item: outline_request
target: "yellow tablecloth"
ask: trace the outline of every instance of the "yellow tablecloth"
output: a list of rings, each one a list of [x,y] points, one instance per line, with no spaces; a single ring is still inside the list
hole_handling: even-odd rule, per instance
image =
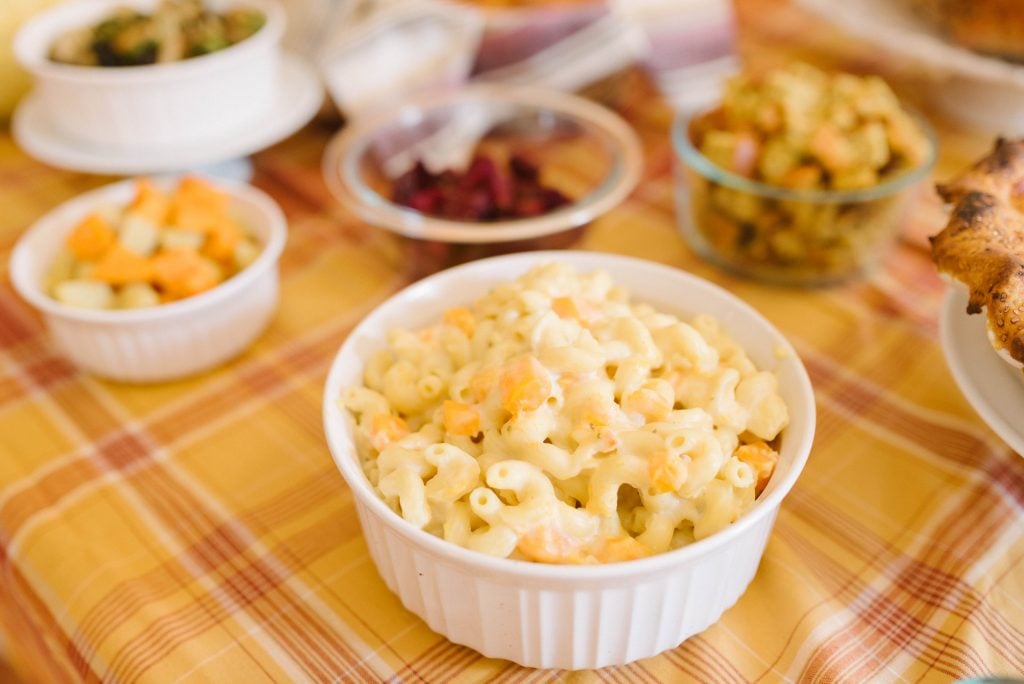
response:
[[[781,289],[738,280],[701,262],[689,251],[676,230],[666,129],[670,114],[638,72],[627,72],[589,93],[619,109],[644,136],[647,177],[626,203],[575,237],[578,248],[629,253],[676,266],[720,283],[758,308],[791,338],[805,361],[816,387],[819,429],[808,467],[784,503],[758,574],[745,595],[717,624],[668,653],[621,668],[575,675],[527,670],[450,643],[403,609],[376,574],[359,529],[350,495],[329,457],[320,428],[321,390],[328,364],[349,330],[369,309],[435,264],[435,253],[360,223],[332,202],[319,176],[319,159],[331,128],[318,123],[256,158],[256,184],[279,200],[290,221],[290,238],[281,266],[283,300],[270,328],[246,354],[218,371],[183,382],[141,387],[112,384],[80,373],[54,353],[39,319],[2,280],[0,294],[0,619],[9,660],[21,675],[31,680],[175,680],[534,681],[552,678],[624,681],[947,681],[963,675],[1024,672],[1024,463],[981,422],[953,383],[937,343],[936,318],[942,291],[922,242],[944,221],[937,198],[925,187],[908,222],[906,237],[874,278],[819,292]],[[797,55],[828,65],[884,72],[913,100],[913,73],[777,0],[739,2],[744,55],[761,65]],[[0,138],[0,264],[24,228],[57,203],[108,179],[55,171],[24,157],[5,133]],[[937,177],[947,177],[991,143],[937,118],[943,145]]]

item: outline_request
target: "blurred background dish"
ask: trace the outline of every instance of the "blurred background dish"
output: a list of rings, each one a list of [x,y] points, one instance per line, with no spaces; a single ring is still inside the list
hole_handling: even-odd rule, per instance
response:
[[[727,81],[724,100],[714,109],[691,116],[680,113],[670,132],[675,153],[677,218],[684,236],[697,253],[740,274],[788,285],[824,285],[867,274],[878,264],[900,235],[905,207],[916,184],[930,172],[937,154],[937,139],[926,121],[905,111],[886,83],[879,78],[827,73],[800,63],[759,74],[741,74]]]
[[[205,141],[192,141],[178,145],[146,145],[129,148],[112,148],[85,143],[64,133],[52,124],[45,111],[46,105],[32,93],[23,98],[14,113],[11,128],[15,141],[30,155],[53,166],[84,172],[127,175],[201,169],[239,158],[265,148],[287,137],[302,127],[316,114],[323,100],[323,90],[314,70],[304,60],[286,53],[281,58],[272,106],[247,124],[226,135]]]
[[[227,33],[196,37],[193,50],[214,50],[192,57],[187,45],[178,45],[184,33],[161,34],[158,41],[144,31],[110,60],[127,59],[125,50],[148,48],[136,57],[143,60],[164,56],[166,45],[176,44],[177,61],[131,66],[108,66],[59,63],[50,58],[56,45],[71,38],[102,47],[95,37],[99,25],[114,25],[117,12],[142,12],[119,23],[127,27],[114,38],[132,37],[132,28],[148,26],[145,17],[159,6],[157,0],[133,0],[124,11],[119,0],[88,0],[59,5],[32,18],[19,29],[13,45],[19,62],[34,78],[34,87],[16,109],[12,127],[17,141],[29,152],[54,165],[81,171],[125,174],[183,170],[212,165],[257,151],[291,134],[311,118],[323,102],[322,88],[312,67],[301,58],[281,52],[280,43],[285,23],[284,12],[276,0],[254,0],[241,4],[212,0],[202,4],[175,5],[177,12],[210,12],[196,15],[213,26],[228,25],[216,11],[232,17],[242,6],[251,12],[240,17],[261,19],[254,33],[234,44],[227,44]],[[100,59],[87,49],[67,58]]]
[[[324,155],[323,172],[329,188],[339,201],[370,223],[412,238],[462,243],[491,243],[528,239],[562,231],[587,223],[622,201],[638,182],[642,161],[639,141],[627,124],[609,110],[576,96],[540,89],[477,85],[458,90],[427,95],[348,126],[331,141]],[[454,213],[439,207],[438,212],[418,211],[395,200],[396,182],[420,162],[433,174],[451,173],[467,171],[473,156],[489,157],[506,175],[492,180],[511,183],[508,168],[514,157],[528,162],[539,174],[541,184],[566,196],[571,202],[556,208],[545,206],[526,217],[494,220],[467,215],[454,219]],[[490,200],[483,198],[485,211]]]
[[[329,93],[341,113],[349,119],[383,108],[425,91],[461,85],[468,79],[480,41],[481,23],[476,15],[461,8],[417,2],[387,5],[363,18],[324,36],[317,52],[319,66]]]
[[[935,102],[957,119],[984,130],[1005,135],[1024,135],[1024,64],[972,50],[953,42],[927,18],[914,11],[914,1],[862,0],[853,3],[840,0],[793,0],[798,4],[852,34],[924,68],[924,74],[931,83],[930,95]],[[1001,4],[1007,12],[1012,12],[1016,20],[1009,22],[1011,30],[1018,31],[1024,21],[1024,4],[1010,0]],[[964,0],[941,5],[966,15],[977,0]],[[920,0],[932,6],[938,6],[931,0]]]
[[[1024,372],[1010,364],[995,351],[988,339],[986,322],[982,316],[967,316],[968,293],[965,287],[955,283],[946,293],[940,314],[940,339],[947,363],[957,384],[970,404],[995,433],[1020,455],[1024,456],[1024,397]]]
[[[212,53],[164,64],[149,64],[116,68],[58,63],[51,59],[52,51],[69,31],[86,30],[113,15],[123,0],[87,0],[59,5],[30,19],[15,35],[14,48],[19,63],[34,77],[33,96],[41,102],[42,112],[52,126],[67,137],[91,145],[124,150],[209,142],[252,123],[274,106],[278,88],[279,45],[285,22],[283,10],[274,0],[248,0],[247,5],[263,14],[265,22],[251,37]],[[136,0],[128,6],[143,12],[153,12],[157,6],[156,0]],[[227,2],[208,2],[214,11],[227,7]],[[141,45],[154,45],[154,41],[146,40]]]

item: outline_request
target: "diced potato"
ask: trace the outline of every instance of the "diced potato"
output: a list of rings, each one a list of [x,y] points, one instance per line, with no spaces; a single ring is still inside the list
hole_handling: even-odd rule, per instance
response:
[[[138,308],[154,306],[160,303],[160,296],[152,286],[147,283],[139,282],[135,283],[130,283],[122,287],[117,294],[116,303],[119,308]]]
[[[75,263],[72,270],[72,278],[77,279],[88,279],[92,277],[92,273],[95,267],[95,262],[87,261],[81,261]]]
[[[201,250],[206,239],[205,235],[199,232],[182,230],[175,228],[165,228],[160,231],[159,245],[161,249],[168,250],[189,250],[197,252]]]
[[[99,309],[111,308],[114,303],[114,293],[112,287],[105,283],[88,280],[72,279],[57,284],[53,290],[53,296],[60,302],[80,308]]]
[[[106,220],[111,226],[115,226],[119,225],[124,214],[123,208],[111,203],[101,205],[96,209],[96,213]]]
[[[55,285],[63,281],[69,280],[75,278],[75,272],[76,262],[74,257],[71,252],[65,249],[60,251],[55,258],[45,276],[43,282],[44,289],[48,292],[52,292]]]
[[[252,239],[244,238],[238,242],[234,250],[233,261],[236,270],[240,271],[254,262],[258,257],[261,251],[258,245]]]
[[[125,213],[118,232],[118,241],[124,247],[133,251],[142,256],[150,256],[156,249],[159,242],[159,231],[156,223],[146,216],[133,211]]]

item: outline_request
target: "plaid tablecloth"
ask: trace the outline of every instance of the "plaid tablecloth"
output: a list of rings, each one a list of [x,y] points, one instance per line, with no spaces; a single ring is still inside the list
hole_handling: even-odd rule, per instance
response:
[[[737,280],[701,262],[688,250],[676,229],[666,131],[670,114],[639,72],[624,73],[589,93],[619,109],[646,141],[646,178],[628,202],[571,239],[578,248],[627,253],[674,265],[722,284],[761,310],[792,339],[810,371],[817,393],[819,432],[807,468],[784,503],[759,571],[746,594],[717,624],[668,653],[624,667],[577,674],[527,670],[450,643],[402,608],[377,575],[359,530],[350,495],[329,457],[320,427],[321,390],[328,364],[349,330],[365,313],[444,255],[362,224],[332,202],[319,176],[319,158],[332,129],[320,123],[255,158],[256,184],[279,200],[290,221],[290,239],[282,263],[282,303],[268,331],[242,357],[218,371],[183,382],[144,387],[113,384],[79,373],[53,351],[39,318],[14,294],[5,276],[0,283],[0,619],[8,662],[27,680],[196,681],[540,681],[555,677],[575,681],[946,681],[966,675],[1024,672],[1024,463],[982,423],[954,385],[937,342],[936,318],[943,289],[927,258],[923,240],[944,222],[937,198],[925,187],[910,218],[905,239],[871,280],[827,290],[789,290]],[[799,56],[829,65],[884,72],[913,100],[915,74],[776,0],[739,2],[744,56],[761,64]],[[26,158],[2,132],[0,149],[0,269],[21,231],[55,204],[108,179],[54,171]],[[992,142],[936,118],[944,142],[937,177],[947,177]]]

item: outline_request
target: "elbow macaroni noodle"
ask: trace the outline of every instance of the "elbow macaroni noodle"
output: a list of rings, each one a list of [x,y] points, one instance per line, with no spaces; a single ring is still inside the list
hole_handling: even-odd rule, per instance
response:
[[[500,284],[468,308],[449,308],[440,323],[416,332],[393,330],[387,347],[368,360],[363,385],[345,388],[340,402],[355,417],[357,449],[366,474],[386,503],[412,524],[456,544],[488,554],[550,563],[597,563],[634,559],[678,547],[721,530],[748,510],[767,483],[779,458],[773,442],[789,421],[774,373],[758,369],[711,316],[700,315],[687,323],[644,304],[631,304],[625,290],[614,286],[606,272],[579,274],[564,264],[541,264],[513,282]]]

